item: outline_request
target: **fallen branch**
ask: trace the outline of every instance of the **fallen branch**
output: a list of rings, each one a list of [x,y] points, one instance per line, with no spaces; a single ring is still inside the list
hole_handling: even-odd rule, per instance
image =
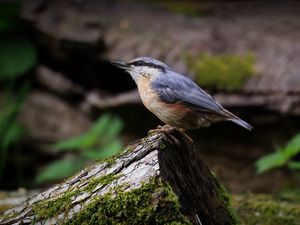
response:
[[[81,224],[176,224],[230,225],[238,223],[229,206],[229,199],[225,191],[200,158],[186,135],[174,130],[172,133],[154,132],[147,137],[130,145],[119,155],[85,169],[66,181],[51,188],[25,201],[19,205],[7,211],[0,218],[0,224],[62,224],[66,223]]]

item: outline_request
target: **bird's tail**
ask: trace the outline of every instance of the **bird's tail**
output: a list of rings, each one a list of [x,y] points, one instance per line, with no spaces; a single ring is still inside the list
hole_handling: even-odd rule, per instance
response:
[[[226,120],[230,121],[248,130],[252,130],[253,128],[250,124],[243,120],[238,117],[232,113],[225,109],[223,112],[226,116],[227,118]]]
[[[232,118],[228,119],[230,121],[242,127],[243,127],[248,130],[252,130],[253,128],[250,124],[241,119],[237,117],[236,118]]]

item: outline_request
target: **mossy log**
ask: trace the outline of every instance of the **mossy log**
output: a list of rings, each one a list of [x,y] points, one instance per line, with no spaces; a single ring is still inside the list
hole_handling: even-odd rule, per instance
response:
[[[167,134],[160,132],[153,132],[146,137],[127,146],[121,154],[105,161],[99,162],[92,166],[85,169],[63,182],[27,200],[15,207],[5,212],[0,218],[0,224],[184,224],[229,225],[237,224],[237,220],[229,205],[229,198],[224,189],[199,156],[189,139],[185,134],[175,131]]]

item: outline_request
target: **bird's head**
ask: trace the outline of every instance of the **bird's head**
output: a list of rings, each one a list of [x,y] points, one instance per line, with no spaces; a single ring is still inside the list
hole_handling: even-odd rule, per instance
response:
[[[172,70],[169,66],[162,62],[158,60],[148,57],[139,57],[127,62],[118,62],[116,61],[110,62],[117,67],[122,69],[129,73],[136,82],[143,76],[150,78],[150,79],[156,76],[161,75],[165,73],[169,70]]]

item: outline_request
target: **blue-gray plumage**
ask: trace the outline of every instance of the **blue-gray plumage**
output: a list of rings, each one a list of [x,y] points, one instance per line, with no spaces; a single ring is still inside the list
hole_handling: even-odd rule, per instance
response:
[[[209,95],[206,93],[197,85],[191,80],[185,76],[183,76],[175,72],[171,71],[163,76],[159,76],[154,79],[151,83],[152,88],[158,92],[160,98],[164,101],[168,103],[172,103],[181,102],[186,104],[190,107],[196,110],[201,110],[205,111],[218,112],[222,111],[223,107],[218,103]]]
[[[220,105],[215,99],[208,94],[189,78],[173,71],[173,69],[158,60],[147,57],[139,57],[127,63],[119,62],[113,62],[114,65],[129,72],[136,83],[138,87],[141,98],[145,106],[165,123],[174,127],[186,129],[193,129],[204,126],[208,126],[212,123],[220,121],[231,121],[249,130],[253,127],[233,114]]]

